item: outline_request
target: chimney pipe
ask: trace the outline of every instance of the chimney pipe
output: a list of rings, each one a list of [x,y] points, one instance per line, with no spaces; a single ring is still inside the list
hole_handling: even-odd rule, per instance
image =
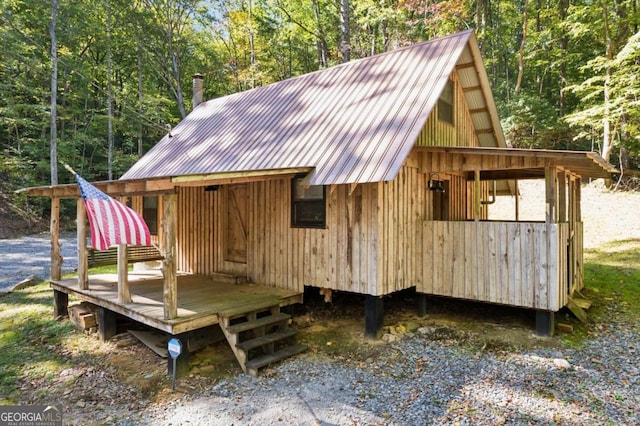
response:
[[[193,97],[192,101],[193,105],[194,110],[203,100],[203,76],[198,73],[193,75]]]

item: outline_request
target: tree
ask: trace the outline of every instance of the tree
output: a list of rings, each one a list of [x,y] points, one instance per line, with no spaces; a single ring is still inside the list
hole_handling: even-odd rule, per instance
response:
[[[51,41],[51,61],[52,65],[51,84],[50,122],[50,157],[51,179],[51,185],[58,185],[57,158],[57,95],[58,73],[58,57],[57,50],[56,27],[57,14],[58,4],[58,0],[52,0],[51,17],[50,25],[49,29]]]

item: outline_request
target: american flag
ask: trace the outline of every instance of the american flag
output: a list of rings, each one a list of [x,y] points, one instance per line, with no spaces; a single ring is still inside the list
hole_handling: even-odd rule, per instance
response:
[[[97,250],[106,250],[111,246],[120,244],[141,245],[151,245],[151,238],[149,230],[143,218],[136,212],[127,206],[103,193],[76,173],[74,173],[86,208],[90,226],[92,245]]]

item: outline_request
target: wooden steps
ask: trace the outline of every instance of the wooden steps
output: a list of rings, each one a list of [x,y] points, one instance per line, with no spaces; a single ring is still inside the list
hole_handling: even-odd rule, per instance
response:
[[[272,354],[269,354],[259,358],[253,359],[247,362],[247,370],[251,371],[255,370],[256,371],[260,368],[270,364],[279,360],[287,358],[304,351],[307,349],[307,346],[299,344],[289,346]]]
[[[277,301],[264,301],[242,307],[238,307],[219,313],[220,326],[244,372],[256,376],[259,369],[268,365],[306,350],[306,346],[295,343],[296,330],[289,328],[290,315],[281,312]]]

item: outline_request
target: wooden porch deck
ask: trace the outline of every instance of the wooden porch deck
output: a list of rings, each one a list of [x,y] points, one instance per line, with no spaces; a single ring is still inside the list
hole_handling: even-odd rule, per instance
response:
[[[217,324],[221,312],[272,302],[284,306],[302,302],[303,295],[294,291],[268,287],[252,284],[239,284],[229,283],[208,276],[183,274],[178,276],[178,319],[164,320],[163,297],[163,278],[159,271],[129,272],[129,281],[132,303],[122,303],[118,301],[117,282],[117,274],[102,274],[89,276],[89,289],[80,289],[76,278],[50,281],[51,288],[112,311],[149,326],[174,335]]]

